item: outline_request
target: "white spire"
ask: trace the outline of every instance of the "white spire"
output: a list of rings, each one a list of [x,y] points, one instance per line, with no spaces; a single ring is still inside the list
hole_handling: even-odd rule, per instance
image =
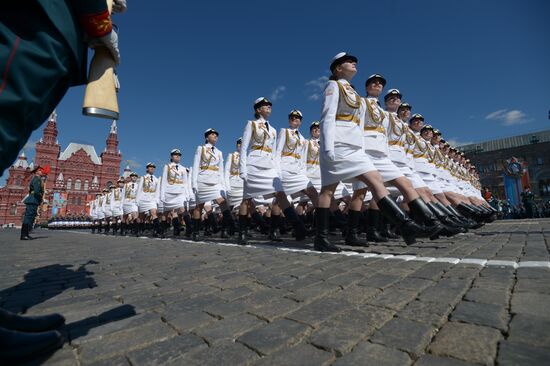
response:
[[[98,180],[97,176],[94,176],[92,182],[92,184],[98,184]]]
[[[64,179],[62,171],[58,176],[56,180],[59,181],[63,181]]]
[[[110,131],[111,134],[117,134],[117,129],[116,120],[113,120],[112,123]]]
[[[54,120],[52,121],[57,122],[57,113],[55,108],[54,110],[51,114],[48,120]]]
[[[26,158],[26,156],[24,152],[24,151],[23,149],[19,157],[22,158]]]

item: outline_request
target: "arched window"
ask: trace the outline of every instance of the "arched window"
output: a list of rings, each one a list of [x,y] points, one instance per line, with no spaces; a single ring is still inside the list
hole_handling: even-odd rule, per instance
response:
[[[16,204],[12,204],[10,208],[10,215],[16,215],[17,213],[17,206]]]
[[[72,179],[70,178],[67,179],[66,189],[68,190],[72,189]]]
[[[16,186],[21,186],[21,179],[22,178],[18,177],[16,179]]]
[[[87,179],[86,179],[84,183],[84,190],[87,191],[88,191],[89,185],[89,183]]]
[[[81,188],[81,181],[80,179],[76,179],[75,184],[74,190],[75,189],[76,190],[80,190]]]

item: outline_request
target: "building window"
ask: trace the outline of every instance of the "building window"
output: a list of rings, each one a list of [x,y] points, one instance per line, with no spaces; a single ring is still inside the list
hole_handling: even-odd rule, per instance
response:
[[[80,179],[76,179],[75,184],[74,190],[75,189],[76,190],[80,190],[81,188],[81,181]]]
[[[16,186],[21,186],[21,179],[22,178],[18,177],[16,179]]]
[[[67,179],[66,189],[68,190],[72,189],[72,179],[70,178]]]
[[[80,206],[82,202],[81,201],[81,197],[79,196],[78,198],[77,196],[76,203],[79,207]]]
[[[89,185],[89,183],[87,179],[86,179],[84,183],[84,190],[87,191],[88,191]]]
[[[10,208],[10,215],[14,216],[15,215],[17,214],[17,206],[16,204],[12,204]]]
[[[544,165],[544,161],[543,157],[537,157],[537,165]]]

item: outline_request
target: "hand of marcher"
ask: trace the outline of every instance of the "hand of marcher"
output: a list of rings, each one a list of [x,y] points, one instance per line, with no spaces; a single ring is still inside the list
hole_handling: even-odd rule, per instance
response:
[[[94,48],[101,46],[106,47],[110,52],[116,64],[116,65],[120,64],[120,54],[118,46],[118,36],[114,28],[110,33],[104,36],[97,38],[91,39],[88,43],[90,48]]]
[[[113,3],[112,8],[112,12],[115,13],[124,13],[127,9],[127,7],[126,0],[114,0]]]

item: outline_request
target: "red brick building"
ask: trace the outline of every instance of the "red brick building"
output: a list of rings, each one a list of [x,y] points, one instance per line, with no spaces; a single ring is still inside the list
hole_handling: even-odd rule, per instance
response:
[[[36,144],[36,151],[34,163],[29,163],[23,152],[12,166],[8,169],[8,177],[5,186],[0,188],[0,225],[13,223],[20,226],[26,205],[21,202],[28,192],[29,184],[32,176],[31,172],[34,166],[51,165],[51,171],[45,185],[46,193],[45,202],[40,220],[46,220],[52,217],[52,210],[58,214],[66,214],[80,215],[85,213],[87,199],[112,183],[116,183],[120,173],[121,154],[118,148],[117,128],[115,120],[112,124],[106,142],[106,147],[98,157],[94,146],[70,142],[63,152],[57,140],[57,116],[55,111],[50,117],[43,131],[43,137]]]

